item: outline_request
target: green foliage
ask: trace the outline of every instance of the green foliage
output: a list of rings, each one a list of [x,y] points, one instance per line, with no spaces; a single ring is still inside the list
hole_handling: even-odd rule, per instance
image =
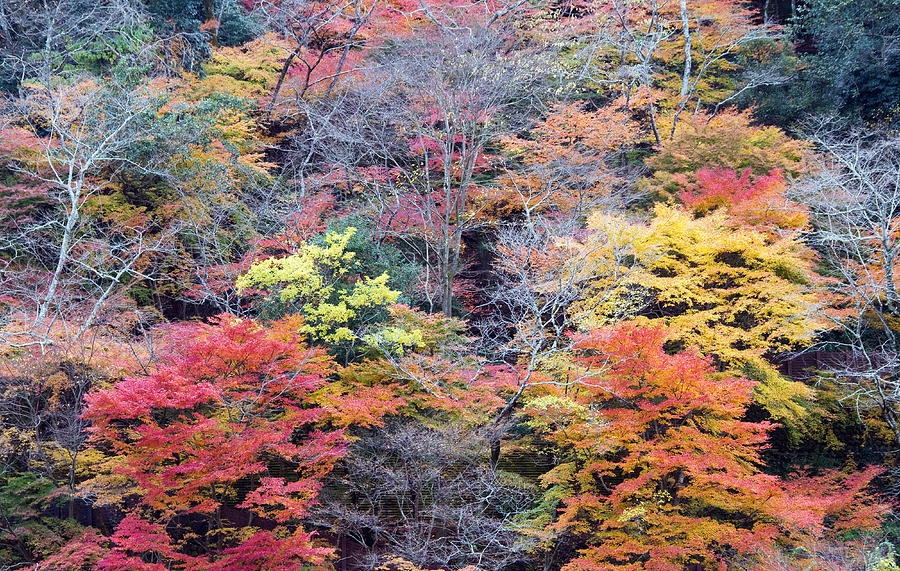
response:
[[[900,567],[897,563],[897,555],[894,545],[884,541],[878,548],[867,554],[866,571],[900,571]]]
[[[897,120],[900,108],[900,59],[896,52],[896,44],[900,39],[900,1],[896,0],[821,0],[802,4],[798,15],[799,33],[807,36],[815,43],[812,53],[801,55],[805,67],[793,91],[804,96],[810,107],[817,102],[825,102],[823,111],[836,110],[843,114],[855,115],[870,120]]]
[[[359,267],[364,268],[369,275],[379,275],[386,272],[389,276],[388,286],[402,292],[399,302],[408,303],[415,291],[421,270],[419,266],[409,259],[401,249],[388,242],[376,239],[371,218],[357,214],[349,214],[329,221],[326,227],[326,233],[312,239],[321,244],[328,232],[343,233],[350,227],[356,228],[346,245],[347,251],[353,252]]]
[[[58,519],[52,515],[51,508],[62,503],[62,498],[54,496],[57,489],[53,482],[34,473],[0,473],[0,565],[12,567],[41,559],[56,552],[83,528],[72,520]]]
[[[45,509],[50,502],[50,496],[57,489],[53,482],[34,473],[27,472],[12,475],[4,474],[0,486],[0,510],[7,515],[19,515],[34,514],[36,510]]]
[[[151,70],[151,64],[142,53],[153,39],[153,31],[148,26],[141,26],[131,29],[125,29],[114,34],[103,37],[76,41],[66,49],[74,61],[73,68],[84,70],[97,75],[111,74],[119,84],[136,86],[145,74]]]
[[[237,46],[245,43],[256,37],[261,33],[263,26],[254,13],[248,13],[238,0],[218,0],[216,9],[217,14],[221,14],[217,35],[218,43],[223,46]]]
[[[247,96],[265,96],[276,84],[283,62],[289,53],[271,35],[233,47],[225,47],[215,50],[203,67],[206,76],[205,85],[209,93],[224,92]]]
[[[199,32],[203,16],[203,0],[146,0],[145,6],[150,14],[154,30],[157,35],[163,37],[169,37],[180,33],[188,43],[188,48],[182,54],[182,62],[188,69],[192,68],[196,60],[208,55],[209,48],[205,36]]]

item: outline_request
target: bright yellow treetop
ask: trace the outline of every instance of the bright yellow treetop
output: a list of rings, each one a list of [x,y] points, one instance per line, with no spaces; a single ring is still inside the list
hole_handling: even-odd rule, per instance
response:
[[[347,250],[348,243],[357,230],[350,226],[343,233],[331,232],[326,235],[324,245],[307,242],[302,243],[297,252],[282,258],[271,258],[254,263],[237,281],[238,291],[257,289],[275,295],[284,304],[297,307],[305,318],[303,332],[330,342],[350,340],[357,337],[349,325],[367,311],[383,309],[397,301],[400,292],[387,286],[388,274],[383,272],[379,277],[356,276],[352,270],[355,263],[355,253]]]
[[[808,254],[802,246],[791,238],[778,238],[750,228],[729,226],[727,214],[721,210],[699,219],[682,209],[659,204],[648,224],[626,223],[614,216],[594,213],[588,221],[589,229],[599,232],[621,234],[625,223],[639,263],[622,271],[626,274],[616,286],[599,282],[571,309],[585,329],[601,325],[615,318],[631,317],[667,325],[674,334],[670,341],[682,347],[694,347],[715,359],[723,368],[734,369],[759,381],[757,397],[777,419],[787,420],[801,414],[799,403],[810,394],[801,384],[786,381],[768,361],[773,355],[800,347],[821,326],[814,313],[818,300],[807,285]],[[599,248],[587,257],[592,263],[607,265],[612,261],[609,253]]]

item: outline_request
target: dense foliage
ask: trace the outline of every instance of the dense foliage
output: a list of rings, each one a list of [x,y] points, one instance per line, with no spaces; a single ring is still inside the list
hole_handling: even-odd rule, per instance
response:
[[[780,0],[24,0],[0,5],[0,568],[46,570],[617,570],[898,570],[895,508],[900,482],[900,69],[898,0]]]

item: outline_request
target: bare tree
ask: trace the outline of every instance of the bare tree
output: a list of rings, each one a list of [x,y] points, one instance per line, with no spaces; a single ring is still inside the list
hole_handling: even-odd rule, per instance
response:
[[[615,0],[608,5],[609,11],[597,20],[597,28],[580,39],[585,46],[582,50],[583,63],[576,78],[611,85],[619,85],[627,111],[630,107],[633,98],[641,89],[646,97],[652,132],[657,143],[661,142],[657,121],[657,111],[656,96],[653,92],[656,58],[661,47],[675,32],[666,15],[666,8],[671,5],[671,0],[653,0],[649,3],[630,0]],[[599,64],[608,54],[618,58],[618,67],[611,68]]]
[[[353,87],[336,91],[327,98],[299,101],[298,112],[303,118],[304,128],[286,144],[285,177],[295,182],[297,195],[303,198],[326,188],[334,189],[348,197],[353,184],[368,180],[363,173],[366,169],[386,171],[401,165],[401,157],[408,149],[396,125],[386,120],[392,113],[397,101],[388,82],[355,82]]]
[[[104,216],[101,196],[113,183],[118,172],[129,164],[129,147],[146,135],[142,132],[145,115],[150,111],[152,97],[146,90],[124,91],[104,88],[88,79],[78,81],[50,81],[25,89],[21,97],[10,102],[8,118],[31,134],[30,145],[11,166],[22,177],[45,188],[52,206],[3,237],[3,248],[13,254],[1,278],[9,295],[17,299],[24,333],[44,342],[53,327],[68,329],[71,340],[77,339],[91,327],[109,300],[135,279],[150,279],[145,263],[149,255],[165,248],[169,234],[140,217],[120,218]]]
[[[577,339],[573,334],[586,326],[583,319],[597,306],[603,304],[620,305],[623,314],[641,304],[641,299],[622,300],[623,285],[630,273],[647,260],[647,254],[639,255],[626,235],[612,231],[591,233],[580,241],[558,238],[548,229],[553,227],[546,221],[536,224],[532,220],[522,226],[505,228],[499,233],[496,281],[490,289],[488,303],[492,306],[491,317],[479,324],[482,335],[483,351],[515,364],[518,372],[518,387],[495,418],[491,446],[493,463],[499,460],[501,436],[507,427],[505,423],[524,393],[535,386],[549,384],[573,389],[582,384],[602,384],[602,368],[588,373],[570,368],[559,369],[560,363],[569,362]],[[578,312],[572,310],[572,304],[582,298],[598,282],[609,284],[605,294],[592,299],[590,307]]]
[[[704,102],[697,94],[698,87],[716,63],[733,56],[744,47],[753,42],[773,38],[775,33],[766,23],[757,26],[751,22],[749,13],[734,6],[720,12],[711,19],[709,14],[691,14],[687,0],[680,0],[680,11],[682,30],[684,41],[684,60],[681,87],[678,102],[673,115],[670,138],[674,138],[679,117],[692,100],[696,99],[694,114],[698,113],[704,104],[708,105],[715,102],[709,101]],[[745,75],[745,84],[738,89],[738,93],[764,85],[771,85],[779,80],[777,74],[762,74],[758,73]],[[695,40],[699,51],[699,65],[693,68],[692,46]],[[718,101],[716,110],[723,104]]]
[[[180,236],[178,247],[179,268],[172,268],[165,280],[175,283],[178,289],[177,299],[187,305],[240,315],[245,311],[242,296],[237,292],[235,284],[240,275],[246,272],[258,254],[257,240],[261,231],[277,229],[287,217],[287,207],[277,202],[277,181],[261,177],[256,178],[244,172],[233,172],[222,165],[207,164],[199,174],[195,168],[160,168],[155,171],[176,193],[179,214],[175,225]],[[198,176],[202,177],[202,184],[191,184]],[[240,200],[230,199],[239,194]]]
[[[255,8],[256,12],[264,15],[266,25],[280,37],[286,39],[292,46],[283,64],[265,113],[265,121],[269,120],[292,66],[298,66],[300,81],[294,92],[298,105],[302,106],[302,100],[310,89],[323,85],[325,98],[331,94],[340,78],[354,70],[346,68],[351,52],[363,47],[364,41],[360,33],[367,25],[371,16],[379,6],[379,1],[368,3],[357,0],[286,0],[275,2],[261,2]],[[325,73],[319,72],[327,67]]]
[[[401,177],[386,178],[373,185],[372,204],[380,219],[390,223],[385,229],[419,250],[426,268],[426,292],[434,282],[441,309],[448,316],[452,310],[453,283],[462,266],[463,234],[478,224],[477,212],[472,208],[470,194],[479,168],[483,166],[485,146],[515,122],[515,115],[523,113],[538,94],[541,74],[537,61],[523,53],[510,54],[512,35],[502,29],[472,28],[453,29],[438,28],[424,38],[406,42],[393,48],[373,73],[372,81],[388,82],[395,104],[388,120],[411,145],[417,155],[416,168],[403,170]]]
[[[749,571],[759,569],[761,564],[771,571],[789,571],[797,568],[798,560],[809,569],[819,569],[823,571],[865,571],[882,567],[890,568],[896,566],[895,559],[896,555],[894,545],[885,538],[863,536],[857,540],[810,538],[805,540],[790,555],[780,551],[772,551],[761,554],[756,554],[751,558],[736,557],[731,563],[736,569]]]
[[[143,4],[137,0],[20,0],[0,3],[0,85],[8,82],[7,88],[15,88],[25,79],[65,74],[72,63],[101,46],[107,52],[129,60],[139,54],[126,51],[140,52],[153,49],[155,44],[146,41],[142,33],[147,30],[148,19]],[[111,41],[115,35],[130,41]]]
[[[393,37],[384,49],[373,49],[361,72],[362,79],[331,93],[329,99],[300,101],[297,108],[304,128],[289,146],[289,176],[300,184],[300,196],[309,195],[319,185],[329,186],[347,198],[359,188],[380,228],[378,239],[402,242],[404,251],[424,267],[420,290],[427,305],[451,314],[454,281],[464,264],[464,234],[479,227],[478,210],[472,204],[471,194],[479,173],[486,168],[486,145],[525,124],[544,91],[549,60],[538,49],[521,49],[514,27],[521,1],[489,10],[479,4],[476,16],[443,11],[424,3],[413,17],[427,18],[420,37]]]
[[[652,132],[658,145],[662,139],[658,124],[658,95],[655,91],[663,71],[660,64],[672,48],[673,40],[680,31],[683,59],[679,92],[674,105],[670,138],[674,136],[680,115],[694,102],[694,115],[710,104],[719,107],[747,90],[784,81],[784,77],[772,71],[764,72],[757,70],[744,74],[743,83],[738,90],[723,101],[707,101],[698,96],[698,88],[718,62],[733,57],[749,43],[774,37],[774,30],[767,25],[756,25],[751,22],[749,13],[735,5],[722,7],[718,12],[700,11],[687,0],[652,0],[648,2],[633,0],[613,0],[600,12],[595,29],[581,38],[583,63],[577,78],[619,87],[627,109],[635,95],[642,90],[647,103]],[[604,62],[611,58],[619,64],[610,66]]]
[[[30,472],[57,483],[65,490],[69,498],[69,517],[72,517],[73,504],[79,482],[77,478],[79,455],[87,439],[87,421],[81,418],[81,404],[94,379],[92,372],[85,368],[64,360],[56,365],[22,360],[20,374],[7,376],[10,371],[0,371],[0,425],[9,436],[2,447],[3,471]],[[54,381],[54,376],[64,376],[65,382]]]
[[[815,173],[793,186],[794,199],[809,208],[813,225],[808,240],[821,256],[824,267],[819,285],[829,297],[833,310],[823,314],[832,326],[821,346],[831,350],[831,362],[824,364],[845,389],[845,398],[862,410],[874,410],[885,420],[900,445],[900,341],[896,324],[900,309],[897,281],[900,268],[900,135],[887,132],[864,132],[840,127],[833,120],[823,120],[810,125],[805,136],[822,151]]]
[[[373,568],[384,559],[399,556],[424,567],[457,568],[472,565],[480,569],[501,569],[530,559],[529,551],[535,543],[525,532],[527,528],[525,513],[532,508],[539,491],[535,484],[513,474],[491,469],[485,462],[484,435],[477,430],[455,425],[432,428],[413,421],[392,426],[361,438],[352,448],[343,463],[338,482],[330,489],[341,490],[342,494],[325,495],[313,519],[354,540],[361,549],[354,562],[364,568]]]

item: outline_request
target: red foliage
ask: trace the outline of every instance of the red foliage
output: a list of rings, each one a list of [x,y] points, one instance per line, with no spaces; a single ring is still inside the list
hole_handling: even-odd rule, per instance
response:
[[[94,528],[88,528],[54,554],[42,560],[40,564],[33,569],[37,571],[41,569],[80,569],[89,568],[109,551],[102,545],[105,539]]]
[[[746,168],[740,176],[733,170],[724,168],[707,168],[697,171],[696,175],[697,183],[683,190],[678,196],[684,204],[696,210],[710,210],[722,206],[731,206],[760,198],[771,193],[771,188],[777,184],[783,185],[783,179],[779,170],[771,171],[769,175],[751,180],[751,168]]]
[[[0,230],[11,231],[24,224],[31,223],[42,208],[52,206],[53,202],[50,196],[52,185],[25,175],[20,175],[15,183],[8,185],[0,181]],[[44,150],[43,145],[48,143],[42,141],[26,130],[15,127],[0,129],[0,168],[6,167],[8,163],[13,164],[22,163],[34,166],[33,162],[43,168],[38,158]]]
[[[126,571],[130,570],[149,571],[161,571],[169,568],[162,561],[180,560],[191,561],[195,559],[178,554],[173,547],[163,525],[152,523],[136,515],[128,515],[120,522],[111,538],[112,548],[98,563],[96,567],[103,571]]]
[[[785,228],[794,228],[802,226],[806,223],[806,213],[799,205],[791,203],[785,198],[786,185],[780,169],[774,169],[764,176],[752,176],[749,166],[739,176],[736,171],[725,168],[704,168],[696,172],[696,183],[688,185],[679,193],[679,199],[688,207],[699,213],[705,213],[721,207],[726,209],[737,219],[745,223],[757,225],[773,225]]]
[[[311,403],[312,393],[323,385],[334,364],[322,351],[303,347],[293,332],[297,330],[296,319],[288,318],[265,328],[250,320],[241,320],[225,315],[211,325],[190,325],[173,328],[171,338],[174,352],[169,363],[147,377],[131,378],[88,396],[85,416],[92,421],[93,442],[115,451],[114,474],[131,482],[125,496],[136,496],[138,507],[120,524],[111,539],[113,547],[101,560],[100,568],[127,569],[152,551],[155,559],[189,569],[294,569],[302,562],[320,561],[329,551],[312,545],[311,536],[295,524],[315,499],[321,481],[344,451],[345,441],[341,430],[323,431],[315,428],[325,411]],[[289,534],[276,536],[251,526],[237,532],[222,520],[222,507],[230,504],[288,526]],[[190,547],[174,539],[187,534],[199,537]],[[200,558],[186,555],[182,547],[204,553]]]
[[[45,183],[37,184],[25,184],[21,183],[10,186],[6,186],[0,183],[0,229],[7,231],[12,231],[35,221],[35,217],[42,209],[52,205],[49,195],[51,189],[50,185]]]
[[[205,565],[204,569],[212,571],[293,571],[299,568],[298,561],[314,561],[321,560],[322,556],[327,550],[310,546],[311,534],[298,530],[285,537],[278,537],[270,531],[260,531],[238,546],[225,549],[223,557],[210,565]]]

